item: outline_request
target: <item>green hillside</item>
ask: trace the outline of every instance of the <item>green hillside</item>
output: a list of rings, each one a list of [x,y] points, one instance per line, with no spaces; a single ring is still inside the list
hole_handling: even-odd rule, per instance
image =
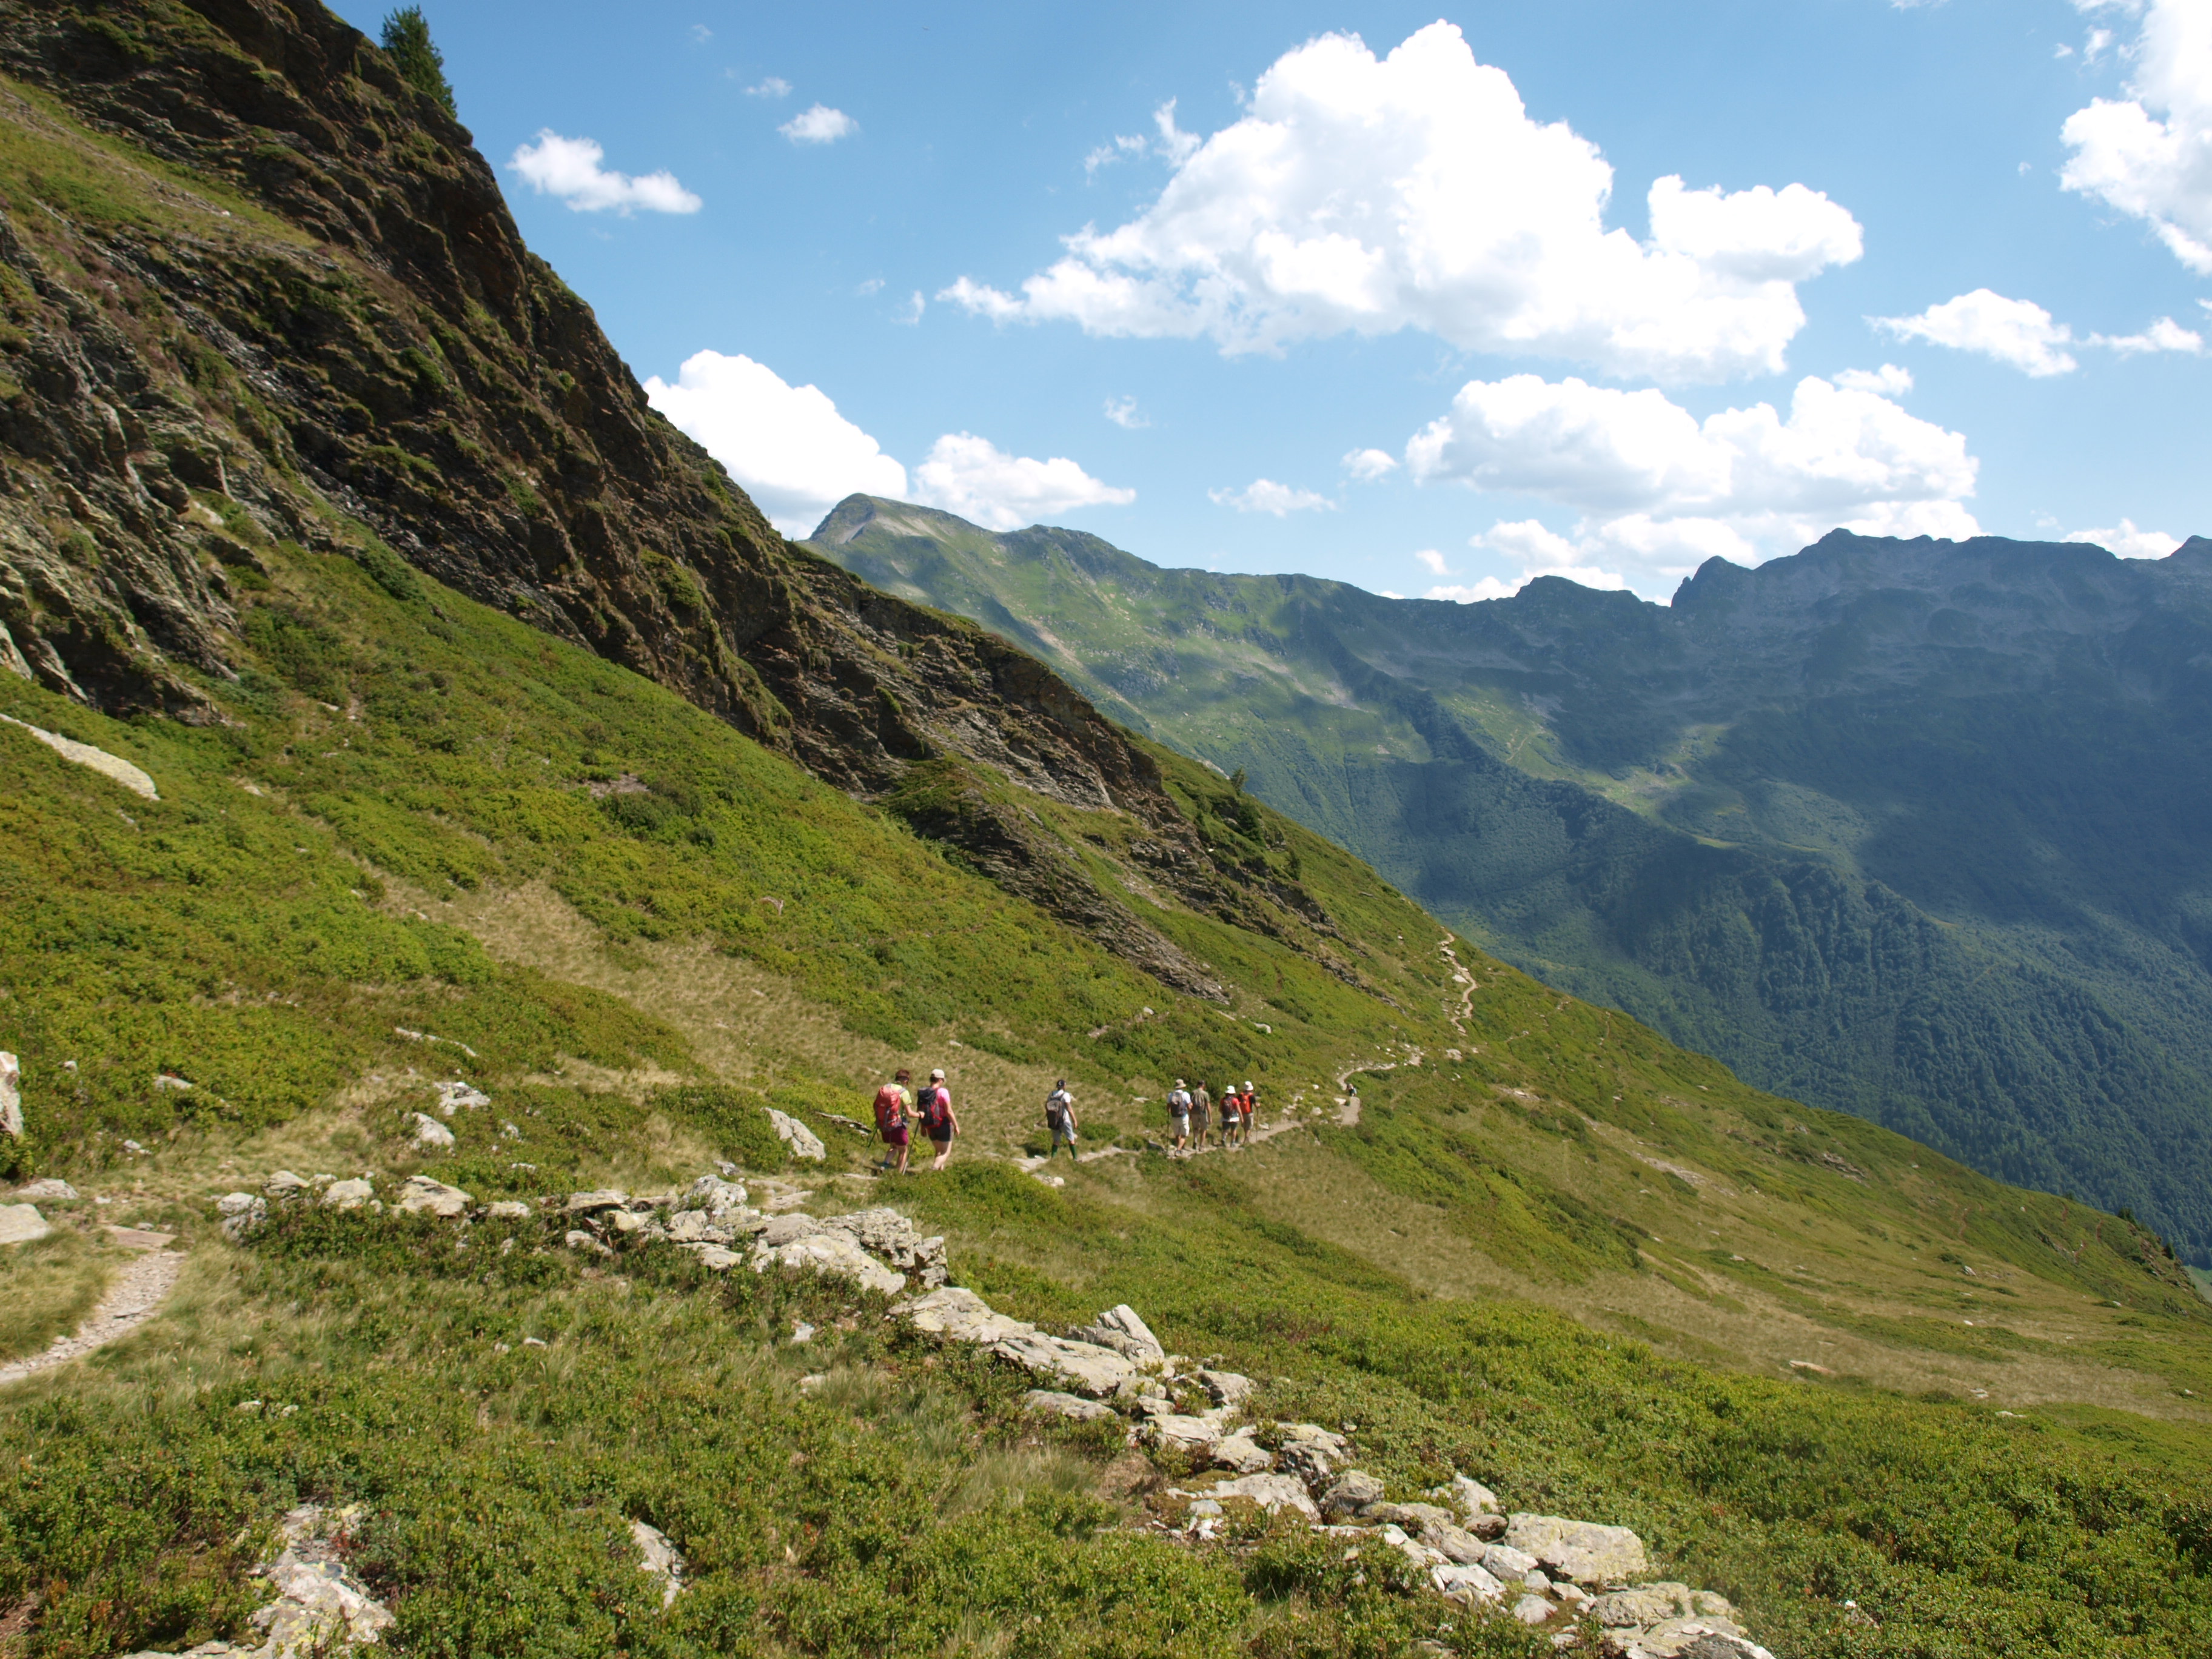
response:
[[[745,1182],[759,1232],[893,1206],[941,1241],[952,1281],[1056,1334],[1127,1301],[1180,1353],[1250,1379],[1258,1433],[1315,1424],[1402,1505],[1464,1473],[1519,1510],[1636,1528],[1656,1574],[1723,1595],[1782,1659],[2021,1651],[2180,1659],[2212,1643],[2212,1307],[2148,1224],[2001,1183],[1866,1121],[1765,1095],[1625,1015],[1577,1000],[1457,938],[1358,859],[1188,757],[1116,727],[1032,657],[781,543],[715,466],[653,416],[583,306],[521,247],[483,162],[436,99],[327,11],[139,3],[0,14],[0,1048],[21,1059],[21,1134],[1,1134],[0,1254],[0,1656],[302,1654],[1542,1656],[1558,1634],[1443,1598],[1376,1526],[1332,1533],[1233,1498],[1210,1534],[1182,1488],[1214,1473],[1105,1419],[1041,1415],[1003,1356],[928,1341],[878,1290],[683,1237],[677,1194]],[[856,1116],[897,1066],[947,1069],[964,1127],[948,1170],[884,1176]],[[1258,1084],[1261,1134],[1243,1151],[1164,1157],[1162,1094],[1177,1074]],[[374,1644],[252,1622],[330,1585],[358,1585],[385,1625]],[[1042,1095],[1064,1075],[1082,1106],[1084,1160],[1043,1168]],[[678,1553],[675,1576],[641,1570],[641,1536]]]
[[[1548,982],[1629,1012],[1767,1088],[1881,1121],[2003,1178],[2151,1217],[2192,1260],[2212,1262],[2212,951],[2208,953],[2204,651],[2212,642],[2212,544],[2149,564],[2078,546],[1869,542],[1842,535],[1752,573],[1710,563],[1667,608],[1545,580],[1511,600],[1468,606],[1383,599],[1336,582],[1162,570],[1085,534],[1042,528],[998,536],[933,510],[854,497],[832,514],[810,544],[883,587],[972,617],[1038,653],[1117,716],[1227,771],[1244,769],[1255,792],[1363,855],[1448,922]]]

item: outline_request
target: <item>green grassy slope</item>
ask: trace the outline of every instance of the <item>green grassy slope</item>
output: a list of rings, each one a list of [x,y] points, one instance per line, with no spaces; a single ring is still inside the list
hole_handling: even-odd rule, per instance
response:
[[[213,1234],[207,1196],[273,1166],[434,1173],[487,1198],[684,1175],[718,1153],[759,1165],[758,1103],[811,1114],[844,1164],[859,1154],[836,1127],[891,1058],[949,1060],[972,1121],[967,1163],[897,1195],[951,1237],[959,1276],[1018,1314],[1060,1320],[1133,1299],[1174,1343],[1271,1377],[1269,1410],[1360,1423],[1365,1458],[1407,1489],[1467,1467],[1531,1506],[1608,1515],[1643,1528],[1671,1569],[1724,1589],[1785,1654],[1905,1652],[2033,1642],[2054,1653],[2185,1653],[2201,1639],[2202,1392],[2212,1388],[2212,1314],[2148,1237],[2108,1218],[2002,1188],[1868,1124],[1759,1097],[1717,1066],[1461,946],[1462,983],[1432,922],[1346,855],[1170,757],[1171,775],[1224,853],[1297,862],[1367,992],[1280,944],[1182,910],[1160,923],[1237,987],[1237,1011],[1163,993],[1102,949],[654,685],[447,592],[394,599],[346,557],[268,547],[222,727],[106,720],[18,681],[0,681],[0,709],[143,766],[164,796],[149,803],[1,726],[17,786],[0,813],[0,882],[25,944],[0,974],[0,1039],[23,1054],[33,1134],[17,1165],[119,1196],[104,1215],[180,1229],[195,1251],[177,1310],[137,1344],[13,1394],[0,1420],[0,1599],[33,1610],[25,1652],[89,1654],[237,1629],[261,1527],[299,1498],[366,1504],[356,1559],[400,1610],[404,1651],[917,1651],[1370,1653],[1438,1636],[1465,1651],[1513,1651],[1513,1638],[1363,1583],[1297,1532],[1197,1555],[1126,1527],[1109,1444],[1021,1425],[1011,1376],[908,1348],[840,1291],[708,1279],[660,1246],[590,1273],[529,1222],[512,1257],[410,1222],[299,1221],[241,1250]],[[1246,1153],[1177,1165],[1140,1153],[1086,1165],[1054,1193],[1012,1170],[1051,1070],[1074,1076],[1098,1141],[1154,1133],[1166,1074],[1247,1071],[1304,1125]],[[669,1530],[694,1562],[695,1589],[663,1617],[617,1544],[630,1516]],[[406,1115],[454,1073],[492,1092],[449,1153],[411,1147]],[[570,917],[569,957],[497,925],[504,895]],[[801,1317],[837,1332],[828,1352],[776,1342]],[[840,1378],[827,1406],[793,1392],[800,1369]],[[1889,1645],[1869,1648],[1844,1602],[1876,1610]],[[1340,1122],[1334,1078],[1360,1081],[1358,1121]],[[248,1397],[301,1408],[279,1419],[234,1409]],[[868,1200],[833,1181],[817,1207]],[[425,1049],[395,1026],[472,1048]],[[628,775],[650,794],[591,792]]]
[[[811,544],[885,587],[969,615],[1036,651],[1121,717],[1225,769],[1244,769],[1265,798],[1370,859],[1438,915],[1552,983],[1627,1010],[1769,1088],[1885,1122],[2004,1178],[2150,1216],[2194,1259],[2212,1261],[2212,978],[2204,946],[2202,650],[2212,633],[2194,555],[2133,567],[2088,549],[1838,542],[1757,572],[1704,577],[1672,611],[1553,581],[1489,606],[1389,600],[1329,581],[1162,570],[1087,535],[1040,527],[1001,537],[933,510],[855,498],[827,519]]]

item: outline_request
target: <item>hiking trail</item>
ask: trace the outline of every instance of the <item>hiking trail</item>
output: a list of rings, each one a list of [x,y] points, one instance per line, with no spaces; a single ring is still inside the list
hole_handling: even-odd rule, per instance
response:
[[[43,1352],[0,1366],[0,1388],[81,1358],[131,1333],[158,1311],[179,1279],[187,1257],[165,1248],[174,1240],[171,1235],[118,1228],[111,1230],[120,1243],[144,1253],[126,1265],[75,1334],[58,1337]]]

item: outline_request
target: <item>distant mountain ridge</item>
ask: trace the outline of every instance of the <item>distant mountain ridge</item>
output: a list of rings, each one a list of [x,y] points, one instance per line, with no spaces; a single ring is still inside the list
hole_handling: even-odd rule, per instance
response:
[[[1225,770],[1246,769],[1254,792],[1347,845],[1485,946],[1576,994],[1618,1005],[1767,1088],[1877,1119],[2012,1181],[2134,1207],[2202,1263],[2212,1255],[2212,542],[2197,537],[2164,561],[2124,561],[2082,544],[1902,542],[1836,534],[1752,571],[1711,560],[1664,606],[1542,578],[1510,599],[1472,605],[1385,599],[1335,581],[1160,569],[1091,535],[1042,526],[999,536],[930,509],[855,496],[839,505],[808,544],[882,588],[981,621],[1053,664],[1109,713]]]

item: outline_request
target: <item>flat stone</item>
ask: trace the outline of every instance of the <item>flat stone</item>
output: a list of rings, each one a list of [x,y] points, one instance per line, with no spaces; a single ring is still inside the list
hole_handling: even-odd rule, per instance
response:
[[[890,1267],[908,1273],[925,1286],[933,1288],[944,1283],[948,1273],[943,1236],[924,1237],[908,1217],[890,1207],[878,1207],[827,1218],[821,1224],[825,1228],[846,1232],[862,1248]]]
[[[474,1200],[467,1192],[422,1175],[410,1176],[404,1185],[396,1204],[400,1210],[410,1212],[428,1212],[444,1218],[453,1218],[463,1215]]]
[[[70,1183],[58,1178],[49,1177],[35,1181],[16,1190],[13,1197],[19,1200],[37,1202],[74,1201],[79,1200],[80,1194]]]
[[[1649,1563],[1641,1540],[1628,1528],[1517,1512],[1510,1516],[1504,1540],[1512,1547],[1535,1557],[1538,1563],[1557,1574],[1585,1583],[1630,1583],[1648,1575]]]
[[[1468,1602],[1500,1601],[1505,1594],[1502,1584],[1480,1565],[1447,1563],[1430,1568],[1429,1580],[1442,1595]]]
[[[436,1083],[441,1114],[450,1118],[459,1109],[474,1109],[491,1104],[489,1097],[465,1081],[452,1079]]]
[[[1432,1504],[1417,1503],[1407,1504],[1383,1501],[1372,1504],[1362,1511],[1360,1519],[1372,1525],[1395,1524],[1417,1535],[1437,1525],[1452,1523],[1454,1518],[1451,1512]]]
[[[651,1221],[650,1212],[641,1213],[633,1209],[624,1208],[604,1213],[603,1218],[615,1231],[625,1234],[641,1233],[647,1230]]]
[[[234,1242],[240,1240],[266,1218],[267,1201],[258,1195],[234,1191],[218,1200],[216,1205],[222,1232]]]
[[[117,1243],[126,1249],[142,1251],[163,1250],[175,1241],[176,1235],[157,1231],[127,1227],[106,1223],[103,1228]]]
[[[754,1244],[749,1259],[756,1273],[775,1264],[788,1268],[802,1267],[855,1281],[864,1288],[885,1295],[896,1295],[907,1286],[906,1275],[884,1268],[846,1232],[817,1228],[778,1247],[769,1243],[773,1229]],[[783,1220],[805,1218],[778,1218]]]
[[[665,1534],[641,1521],[632,1521],[630,1530],[633,1540],[641,1553],[641,1570],[662,1580],[662,1605],[664,1609],[673,1604],[681,1591],[684,1560]]]
[[[1255,1474],[1216,1485],[1205,1494],[1218,1501],[1234,1498],[1246,1498],[1269,1513],[1288,1507],[1311,1521],[1319,1522],[1320,1513],[1301,1482],[1293,1477],[1279,1474]]]
[[[1214,1448],[1224,1437],[1221,1425],[1205,1418],[1170,1413],[1151,1416],[1146,1428],[1146,1437],[1158,1448],[1198,1454],[1210,1458]]]
[[[666,1224],[669,1237],[680,1243],[704,1242],[727,1244],[733,1236],[731,1230],[717,1224],[706,1211],[687,1210],[672,1214]]]
[[[320,1201],[324,1206],[345,1210],[357,1209],[374,1198],[373,1184],[368,1179],[349,1179],[333,1182],[323,1190]]]
[[[810,1161],[821,1161],[826,1158],[826,1148],[819,1138],[808,1126],[776,1109],[769,1108],[768,1116],[780,1139],[785,1142],[792,1157]]]
[[[1470,1516],[1502,1512],[1503,1506],[1494,1492],[1482,1484],[1464,1474],[1455,1473],[1449,1486],[1454,1501],[1463,1515]]]
[[[1246,1433],[1240,1432],[1223,1437],[1213,1447],[1213,1460],[1217,1466],[1229,1468],[1239,1474],[1261,1473],[1273,1468],[1273,1455]]]
[[[1034,1413],[1053,1414],[1079,1421],[1092,1421],[1113,1418],[1117,1414],[1109,1407],[1100,1402],[1059,1391],[1032,1389],[1024,1395],[1024,1409]]]
[[[1423,1528],[1419,1534],[1425,1541],[1457,1565],[1486,1565],[1486,1555],[1490,1547],[1465,1529],[1449,1521],[1433,1522]]]
[[[1404,1555],[1418,1569],[1426,1571],[1437,1567],[1450,1565],[1441,1553],[1419,1542],[1394,1525],[1387,1525],[1378,1529],[1382,1540]]]
[[[750,1200],[747,1188],[741,1184],[709,1174],[697,1178],[685,1192],[685,1200],[689,1206],[714,1214],[744,1207]]]
[[[420,1146],[442,1148],[453,1147],[456,1143],[453,1131],[437,1120],[425,1114],[417,1112],[412,1115],[415,1127],[412,1138],[415,1144]]]
[[[1138,1314],[1125,1304],[1101,1313],[1093,1325],[1079,1328],[1075,1334],[1077,1339],[1094,1346],[1105,1347],[1139,1364],[1158,1364],[1164,1362],[1167,1351]]]
[[[271,1198],[284,1199],[298,1197],[312,1190],[311,1184],[295,1173],[287,1170],[279,1170],[270,1174],[264,1183],[264,1194]]]
[[[1653,1626],[1668,1620],[1688,1617],[1698,1612],[1688,1586],[1679,1583],[1662,1582],[1604,1594],[1591,1603],[1591,1615],[1606,1627]],[[1716,1610],[1726,1614],[1727,1607]]]
[[[21,1244],[47,1237],[52,1230],[34,1205],[21,1203],[0,1205],[0,1244]]]
[[[1528,1626],[1540,1625],[1549,1620],[1555,1610],[1554,1605],[1542,1595],[1532,1593],[1522,1595],[1516,1602],[1511,1611],[1515,1619]]]
[[[1386,1492],[1380,1480],[1360,1471],[1347,1471],[1341,1474],[1322,1496],[1319,1503],[1324,1515],[1334,1518],[1355,1516],[1368,1506],[1382,1502]]]
[[[621,1209],[628,1201],[629,1194],[622,1189],[594,1189],[572,1194],[566,1201],[567,1212],[573,1215],[588,1215],[605,1211]]]
[[[1769,1650],[1753,1641],[1741,1627],[1724,1617],[1700,1617],[1666,1621],[1643,1632],[1632,1647],[1650,1659],[1775,1659]]]
[[[611,1256],[614,1251],[589,1232],[580,1230],[571,1230],[564,1235],[564,1243],[568,1249],[585,1250],[604,1256]]]
[[[902,1316],[917,1332],[984,1346],[995,1344],[1014,1334],[1033,1333],[1036,1328],[994,1311],[977,1294],[963,1288],[945,1285],[918,1298],[902,1310]]]
[[[1250,1378],[1238,1374],[1201,1369],[1198,1374],[1198,1380],[1218,1407],[1231,1411],[1241,1409],[1255,1390],[1256,1385]]]
[[[488,1206],[487,1214],[491,1219],[516,1219],[527,1218],[533,1214],[532,1207],[526,1200],[496,1200]]]
[[[1507,1545],[1492,1543],[1483,1546],[1482,1565],[1502,1577],[1519,1579],[1540,1565],[1534,1555]],[[1630,1620],[1624,1622],[1640,1623],[1645,1621]]]
[[[823,1225],[813,1218],[801,1213],[787,1213],[772,1218],[758,1236],[758,1243],[772,1249],[821,1233]]]
[[[713,1243],[700,1243],[679,1246],[690,1251],[710,1270],[720,1272],[725,1271],[738,1264],[742,1259],[738,1254],[720,1244]]]
[[[1114,1395],[1121,1383],[1136,1376],[1133,1364],[1116,1352],[1098,1346],[1049,1336],[1032,1329],[1006,1335],[994,1344],[992,1351],[1036,1374],[1065,1382],[1078,1393],[1096,1398]]]

